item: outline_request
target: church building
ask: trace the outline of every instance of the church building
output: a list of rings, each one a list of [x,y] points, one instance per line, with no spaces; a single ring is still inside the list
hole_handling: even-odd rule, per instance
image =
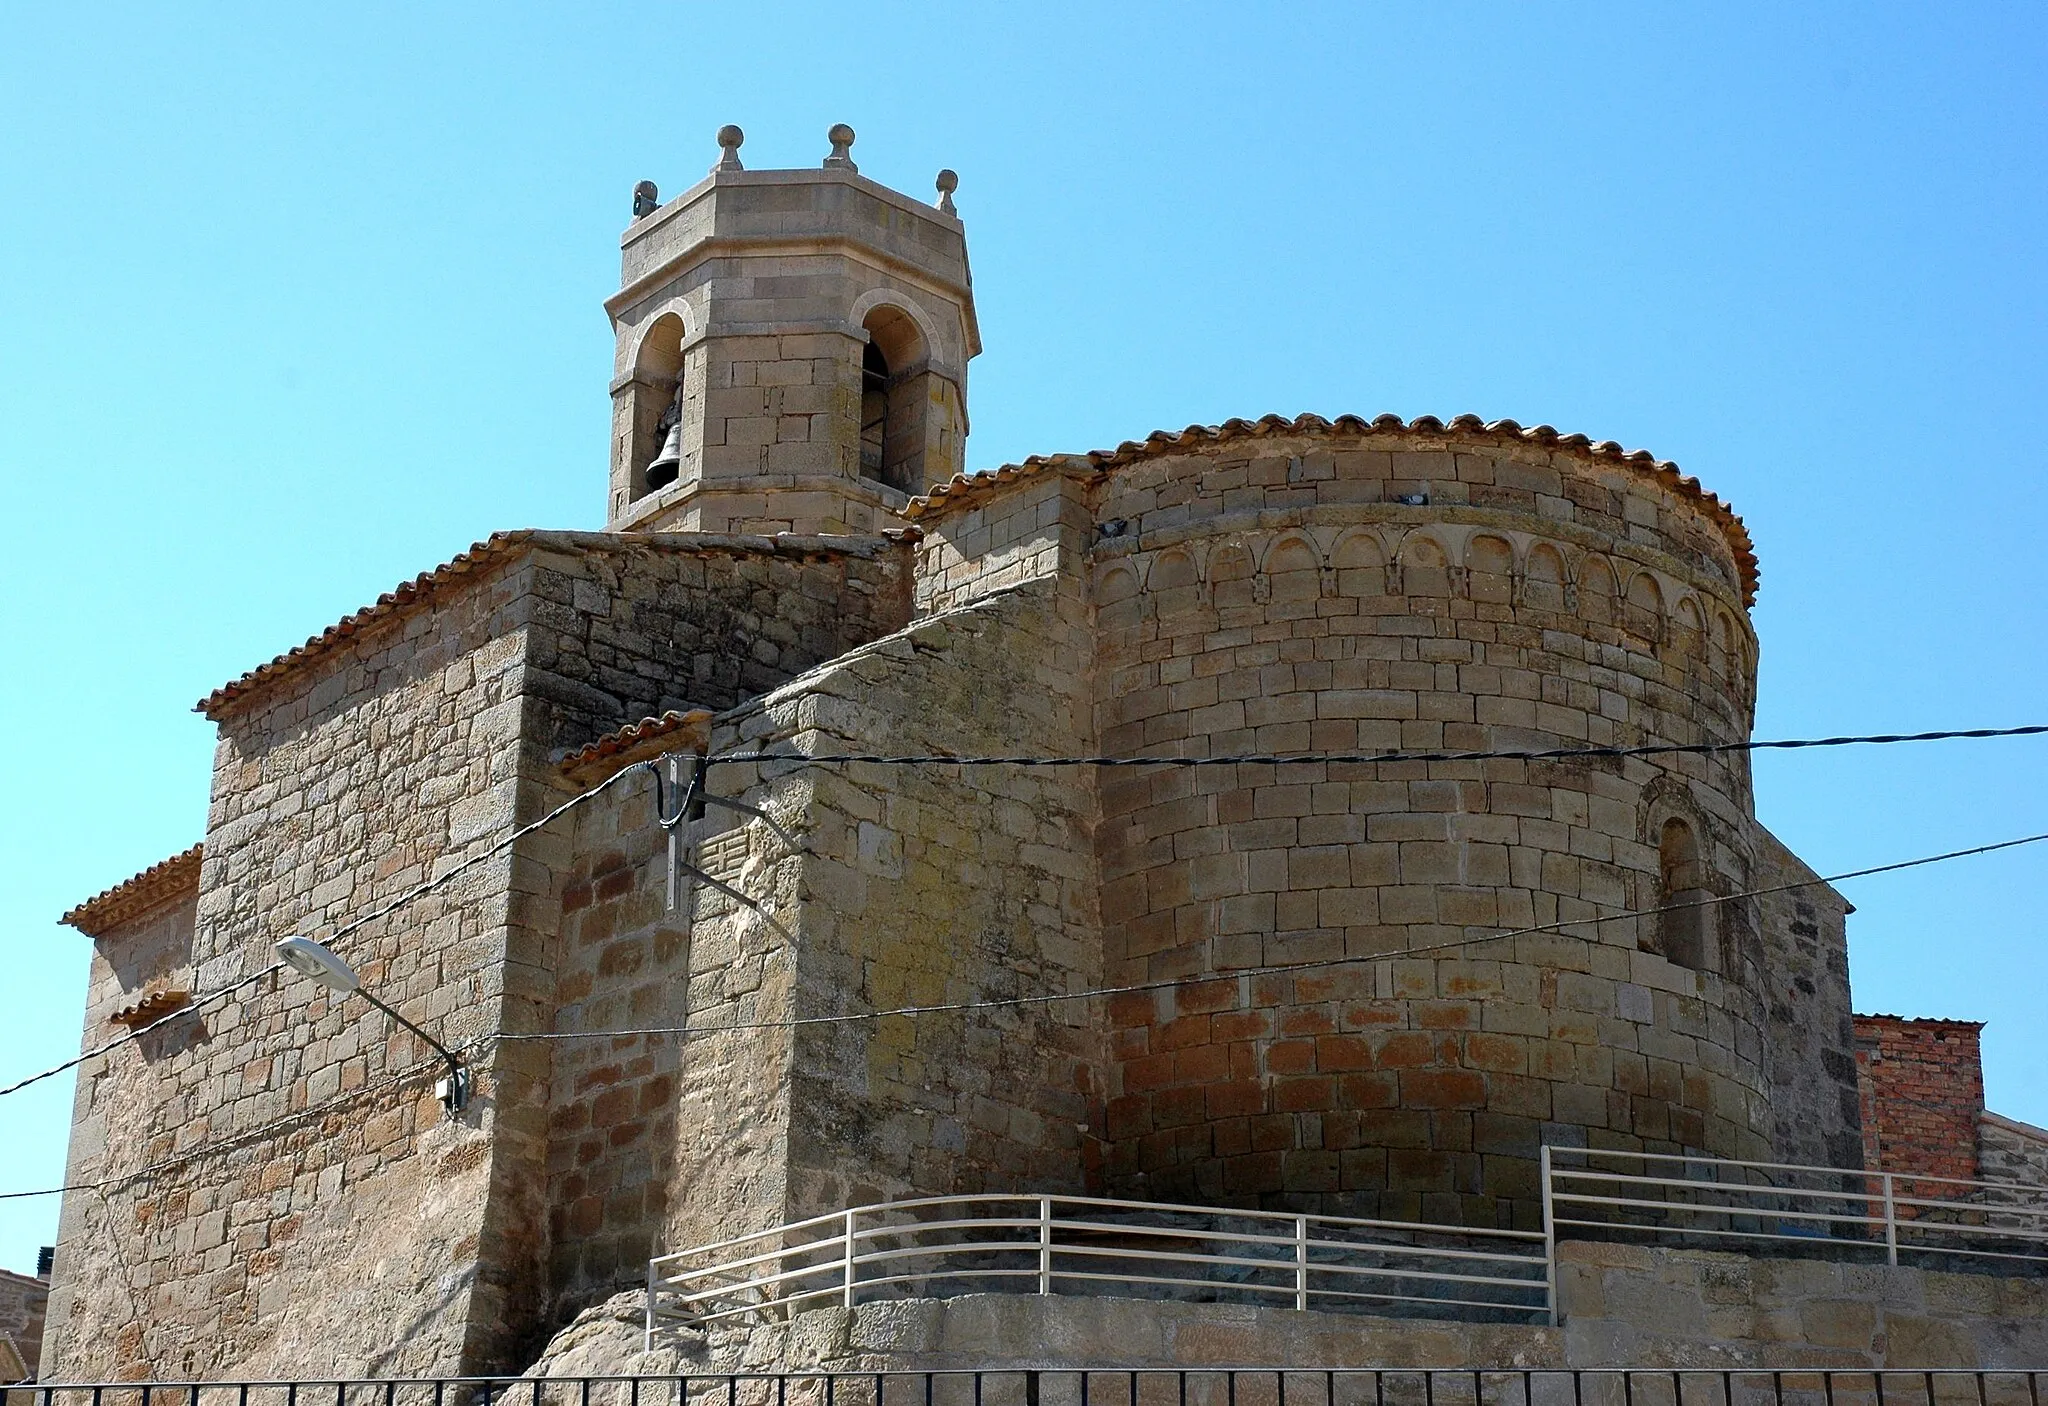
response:
[[[1758,821],[1746,752],[1756,701],[1758,564],[1740,517],[1675,465],[1604,440],[1480,418],[1238,418],[968,474],[969,365],[982,346],[953,173],[924,201],[863,177],[843,125],[817,169],[747,170],[732,126],[708,175],[669,201],[643,182],[623,237],[604,530],[501,531],[201,699],[219,734],[206,827],[193,846],[66,915],[94,944],[85,1045],[139,1031],[80,1070],[62,1224],[45,1334],[45,1381],[518,1371],[581,1309],[647,1282],[650,1258],[876,1204],[947,1195],[1074,1196],[1543,1235],[1546,1147],[1865,1170],[1842,900]],[[279,941],[322,943],[409,1026],[279,964]]]

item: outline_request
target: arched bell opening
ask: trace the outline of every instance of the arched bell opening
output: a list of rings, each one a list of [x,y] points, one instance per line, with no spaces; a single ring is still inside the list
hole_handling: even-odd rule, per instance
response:
[[[860,475],[910,494],[926,488],[925,458],[929,401],[929,348],[915,321],[903,309],[884,304],[872,310],[862,324],[867,337],[862,356],[859,447]]]
[[[634,370],[635,400],[632,484],[635,499],[677,481],[683,458],[685,399],[682,345],[686,330],[682,318],[670,312],[655,320],[641,341]]]

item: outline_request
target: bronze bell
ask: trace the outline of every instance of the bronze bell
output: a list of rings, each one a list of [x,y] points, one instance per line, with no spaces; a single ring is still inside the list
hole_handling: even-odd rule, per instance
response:
[[[669,425],[666,436],[658,453],[647,467],[646,482],[650,490],[661,488],[677,480],[682,456],[682,427],[679,420]]]
[[[672,399],[657,423],[656,432],[661,438],[661,446],[646,470],[646,483],[650,492],[677,480],[682,456],[682,404],[684,389],[679,378]]]

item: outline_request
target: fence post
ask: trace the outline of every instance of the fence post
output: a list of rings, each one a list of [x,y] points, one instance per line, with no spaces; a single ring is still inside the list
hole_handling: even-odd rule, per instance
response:
[[[654,1330],[657,1307],[657,1274],[654,1259],[649,1259],[647,1274],[643,1352],[652,1352]]]
[[[1298,1215],[1295,1219],[1295,1308],[1304,1312],[1308,1306],[1308,1237],[1307,1233],[1308,1219],[1307,1215]]]
[[[850,1310],[854,1305],[856,1266],[855,1209],[849,1208],[845,1214],[843,1229],[843,1306]]]
[[[1051,1294],[1052,1237],[1052,1197],[1039,1197],[1039,1282],[1038,1292],[1042,1297]]]
[[[1560,1323],[1557,1299],[1556,1242],[1554,1212],[1552,1147],[1545,1143],[1540,1149],[1540,1167],[1542,1223],[1544,1242],[1546,1304],[1549,1326],[1556,1327]]]
[[[1898,1243],[1897,1220],[1894,1196],[1894,1173],[1881,1172],[1888,1266],[1898,1266]]]

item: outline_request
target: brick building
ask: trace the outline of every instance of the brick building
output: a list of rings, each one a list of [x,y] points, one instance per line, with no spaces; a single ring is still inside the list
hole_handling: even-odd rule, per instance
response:
[[[1981,1022],[1857,1015],[1854,1019],[1865,1165],[1932,1179],[2048,1185],[2048,1130],[1998,1115],[1986,1109],[1980,1051]],[[1937,1194],[1930,1179],[1919,1194]]]
[[[843,129],[820,170],[747,172],[734,128],[711,175],[668,204],[643,187],[624,239],[606,531],[500,533],[200,701],[220,735],[203,841],[66,915],[96,943],[85,1038],[191,1011],[81,1070],[68,1180],[105,1189],[66,1199],[51,1307],[47,1377],[468,1371],[521,1365],[578,1308],[641,1278],[648,1255],[882,1198],[981,1190],[1072,1191],[1505,1227],[1533,1227],[1543,1143],[1863,1167],[1842,899],[1820,882],[1758,900],[1731,896],[1815,877],[1756,820],[1746,754],[1139,768],[837,764],[721,759],[763,753],[1181,757],[1533,749],[1743,741],[1754,717],[1756,561],[1739,517],[1671,464],[1579,436],[1471,418],[1240,420],[963,476],[967,366],[980,344],[950,172],[929,206],[859,176]],[[332,941],[375,990],[470,1061],[476,1097],[444,1119],[430,1050],[374,1013],[271,970],[273,943],[292,933]],[[713,808],[679,828],[677,871],[644,759],[710,756],[707,785],[756,809]],[[1173,981],[1146,993],[837,1021],[906,1006],[1001,1001]]]

